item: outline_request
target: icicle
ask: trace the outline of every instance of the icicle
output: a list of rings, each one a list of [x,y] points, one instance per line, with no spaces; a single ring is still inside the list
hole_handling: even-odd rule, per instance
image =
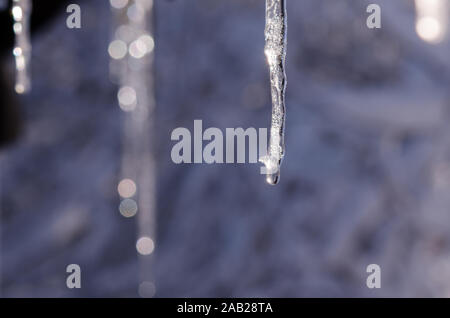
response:
[[[16,67],[16,80],[15,89],[18,94],[22,94],[28,92],[31,87],[31,81],[29,71],[29,63],[31,55],[30,26],[30,17],[32,6],[31,0],[13,0],[12,14],[14,21],[13,29],[15,34],[15,46],[13,50],[13,53],[15,57]]]
[[[108,51],[111,58],[111,74],[113,78],[120,86],[118,93],[118,103],[124,114],[121,180],[117,188],[122,201],[118,209],[124,217],[132,217],[136,216],[138,228],[138,238],[136,244],[136,249],[139,255],[139,278],[140,282],[138,292],[141,297],[153,297],[155,293],[152,256],[155,245],[156,221],[156,175],[155,160],[152,149],[152,141],[154,122],[153,111],[155,106],[154,81],[154,50],[155,46],[153,32],[154,10],[154,0],[109,0],[113,9],[115,20],[114,38],[109,45]]]
[[[286,0],[266,0],[266,4],[265,53],[270,70],[271,93],[272,99],[272,116],[268,154],[259,159],[265,166],[266,179],[268,183],[274,185],[279,182],[280,174],[280,168],[284,153],[285,103],[286,78],[285,69],[285,63],[287,40],[287,23]]]

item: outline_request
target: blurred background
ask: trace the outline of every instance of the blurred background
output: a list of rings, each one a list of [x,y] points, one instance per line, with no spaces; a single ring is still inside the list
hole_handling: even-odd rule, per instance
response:
[[[124,151],[123,134],[125,114],[117,102],[117,85],[110,81],[110,57],[107,50],[113,35],[113,14],[109,1],[78,1],[82,11],[82,29],[67,29],[65,5],[51,6],[52,1],[34,1],[35,11],[45,2],[54,9],[45,11],[39,29],[33,27],[32,91],[24,96],[14,94],[14,60],[8,42],[3,40],[1,103],[1,211],[0,290],[3,297],[359,297],[450,296],[450,130],[449,121],[450,47],[446,13],[436,20],[420,11],[414,0],[288,0],[288,21],[286,153],[279,186],[268,186],[259,172],[260,165],[175,165],[171,159],[171,131],[179,126],[192,129],[194,119],[203,119],[203,127],[268,127],[271,120],[269,76],[264,54],[264,0],[154,0],[154,88],[156,105],[149,140],[155,141],[152,151],[156,167],[153,171],[155,231],[147,264],[137,248],[140,211],[126,218],[119,210],[121,199],[118,193]],[[366,28],[367,6],[375,2],[382,7],[382,29]],[[381,265],[382,289],[366,288],[366,266],[373,263]],[[66,286],[66,265],[80,264],[82,288],[70,290]],[[2,26],[9,22],[9,13],[2,12]],[[152,278],[143,286],[142,272]]]

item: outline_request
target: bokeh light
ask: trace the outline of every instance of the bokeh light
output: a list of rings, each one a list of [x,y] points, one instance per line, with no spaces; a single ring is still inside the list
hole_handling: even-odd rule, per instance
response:
[[[442,42],[447,32],[448,16],[448,0],[416,0],[415,2],[417,11],[416,24],[416,31],[418,36],[423,40],[430,43],[435,44]]]
[[[108,48],[108,52],[111,57],[112,58],[117,60],[125,57],[127,53],[127,46],[125,42],[121,40],[115,40],[111,42]]]
[[[151,238],[147,237],[142,237],[140,238],[139,238],[136,244],[136,248],[139,254],[144,255],[151,255],[154,249],[154,242]]]
[[[129,0],[110,0],[110,3],[113,8],[118,9],[122,9],[128,5]]]
[[[118,185],[118,191],[119,195],[123,198],[129,198],[133,197],[136,193],[137,189],[136,183],[133,180],[129,179],[124,179],[120,181]]]
[[[130,218],[136,215],[138,208],[136,201],[135,201],[131,199],[125,199],[120,203],[119,208],[119,210],[122,216],[127,217],[125,218]]]
[[[119,104],[122,110],[127,112],[132,111],[135,109],[137,100],[137,95],[135,89],[131,87],[127,86],[124,86],[119,89],[118,96],[118,98]]]

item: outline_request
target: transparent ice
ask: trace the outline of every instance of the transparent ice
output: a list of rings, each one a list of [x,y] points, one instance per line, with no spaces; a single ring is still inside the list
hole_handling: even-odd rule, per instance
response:
[[[29,64],[31,56],[30,25],[30,17],[32,6],[31,0],[13,0],[12,14],[14,21],[13,28],[15,35],[15,45],[13,51],[16,64],[16,78],[15,89],[17,93],[22,94],[30,90],[31,84]]]
[[[266,0],[265,53],[270,70],[271,93],[272,99],[272,115],[269,145],[267,155],[259,159],[265,166],[266,179],[268,183],[274,185],[278,183],[280,178],[280,167],[285,151],[284,139],[285,119],[285,93],[287,81],[285,71],[285,66],[287,39],[287,23],[286,0]]]
[[[153,0],[132,0],[128,1],[110,1],[114,15],[114,36],[109,46],[108,51],[111,57],[111,72],[112,78],[120,87],[118,93],[118,103],[123,112],[124,119],[123,126],[123,154],[121,172],[121,179],[132,185],[131,198],[122,198],[122,215],[126,216],[131,211],[131,215],[136,214],[138,237],[136,248],[139,255],[139,296],[144,297],[153,297],[155,290],[153,272],[153,258],[149,255],[153,252],[156,229],[156,171],[153,144],[155,96],[154,91],[154,40],[153,25],[154,19]]]

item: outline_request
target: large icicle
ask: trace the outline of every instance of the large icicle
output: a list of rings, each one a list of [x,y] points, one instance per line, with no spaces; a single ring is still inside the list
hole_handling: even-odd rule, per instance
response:
[[[266,0],[265,53],[270,70],[271,93],[272,99],[272,116],[269,145],[267,155],[259,159],[265,166],[265,170],[263,167],[263,172],[267,175],[266,179],[268,183],[274,185],[279,182],[280,174],[280,167],[284,154],[285,102],[285,93],[287,81],[285,71],[285,64],[287,40],[287,23],[286,0]]]
[[[29,71],[29,63],[31,56],[30,25],[30,17],[32,6],[31,0],[14,0],[13,2],[12,13],[14,21],[13,27],[15,35],[15,46],[12,53],[14,54],[16,63],[16,80],[15,89],[17,93],[22,94],[27,92],[31,87],[31,81]]]

